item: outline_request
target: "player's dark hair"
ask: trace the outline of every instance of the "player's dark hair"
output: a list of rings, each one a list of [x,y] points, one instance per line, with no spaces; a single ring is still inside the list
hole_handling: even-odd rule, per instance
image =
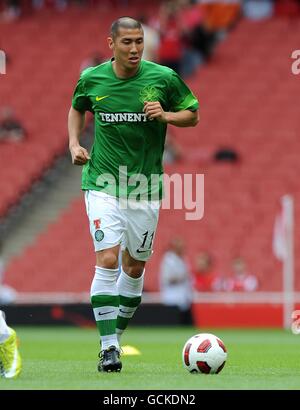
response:
[[[114,40],[116,38],[119,32],[119,28],[132,29],[138,29],[143,31],[143,29],[142,25],[139,21],[134,19],[130,17],[125,16],[119,18],[112,23],[111,28],[111,36]]]

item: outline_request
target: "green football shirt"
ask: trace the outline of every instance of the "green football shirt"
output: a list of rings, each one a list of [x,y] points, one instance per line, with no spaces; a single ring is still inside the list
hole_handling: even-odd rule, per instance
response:
[[[118,78],[113,70],[112,61],[106,62],[96,67],[92,67],[83,71],[75,89],[72,102],[73,108],[81,112],[89,111],[94,114],[95,126],[94,142],[90,154],[91,159],[84,165],[82,176],[82,189],[103,191],[114,196],[121,196],[139,199],[161,199],[162,193],[162,179],[163,169],[162,162],[167,124],[154,120],[147,119],[143,111],[144,101],[159,101],[164,111],[194,110],[198,109],[198,101],[186,84],[172,69],[148,61],[142,60],[136,75],[126,79]]]

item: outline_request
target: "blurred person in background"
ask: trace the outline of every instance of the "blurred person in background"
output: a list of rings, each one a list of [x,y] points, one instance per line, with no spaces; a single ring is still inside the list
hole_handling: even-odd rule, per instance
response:
[[[232,262],[232,273],[230,277],[226,278],[224,285],[224,291],[241,291],[250,292],[255,291],[259,288],[259,283],[257,277],[253,274],[249,272],[244,259],[240,256],[234,258]]]
[[[182,38],[179,18],[178,13],[178,5],[176,1],[167,1],[162,3],[160,10],[159,17],[160,43],[158,51],[158,55],[159,63],[169,67],[179,74],[180,74],[180,70],[183,53],[183,43]]]
[[[4,3],[4,7],[1,14],[0,15],[0,20],[2,20],[5,22],[10,22],[14,21],[20,17],[21,13],[21,4],[20,0],[5,0]]]
[[[45,8],[53,8],[56,10],[61,12],[65,10],[69,4],[71,2],[68,0],[32,0],[32,5],[35,10],[39,10]],[[77,1],[79,2],[73,2],[78,4],[84,4],[84,2]]]
[[[88,57],[83,60],[80,67],[80,72],[89,67],[94,67],[99,65],[105,61],[105,59],[101,53],[97,51],[95,51]]]
[[[182,158],[182,151],[180,147],[176,142],[170,130],[167,130],[164,152],[163,157],[163,163],[166,164],[170,164],[174,163],[178,161]]]
[[[272,17],[274,13],[274,4],[272,0],[244,0],[243,5],[243,13],[244,17],[245,17],[252,20],[260,20],[267,19]]]
[[[5,107],[1,110],[0,117],[0,140],[17,142],[21,141],[25,138],[26,134],[24,127],[14,114],[13,109],[9,107]]]
[[[182,238],[177,237],[172,239],[167,250],[162,259],[160,267],[160,284],[161,300],[164,305],[171,306],[175,306],[179,309],[180,315],[180,320],[181,324],[192,324],[191,315],[192,293],[191,277],[190,270],[184,258],[184,243]]]
[[[212,33],[216,33],[217,38],[223,38],[226,33],[232,29],[240,19],[241,15],[243,0],[198,0],[205,14],[205,19],[204,25],[207,30]]]
[[[150,26],[148,19],[144,16],[142,16],[138,19],[142,24],[144,32],[144,44],[143,59],[146,60],[150,61],[157,62],[158,58],[158,50],[160,43],[160,38],[159,33],[155,27]]]
[[[208,252],[204,251],[196,255],[194,274],[193,277],[194,282],[193,283],[195,290],[200,292],[221,291],[223,284],[223,279],[221,275],[214,270],[214,265],[212,256]]]
[[[216,30],[207,22],[208,18],[208,14],[204,6],[192,0],[181,0],[180,3],[181,8],[179,17],[180,19],[181,29],[185,45],[183,57],[183,66],[192,64],[191,68],[185,66],[185,74],[192,74],[197,64],[200,64],[210,59],[216,42]],[[186,70],[190,70],[190,72],[186,72]]]

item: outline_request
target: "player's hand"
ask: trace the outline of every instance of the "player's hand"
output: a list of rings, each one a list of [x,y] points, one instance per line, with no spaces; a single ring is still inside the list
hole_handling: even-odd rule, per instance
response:
[[[144,107],[143,111],[144,111],[146,115],[149,120],[153,120],[156,119],[161,122],[167,122],[167,119],[166,114],[161,105],[159,101],[155,101],[153,102],[144,102]]]
[[[71,146],[70,148],[70,151],[72,159],[72,163],[75,165],[79,165],[81,166],[85,164],[90,158],[88,151],[83,147],[82,147],[79,145],[75,146]]]

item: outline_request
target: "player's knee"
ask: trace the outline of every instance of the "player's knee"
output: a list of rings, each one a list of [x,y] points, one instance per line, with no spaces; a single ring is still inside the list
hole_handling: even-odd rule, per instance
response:
[[[104,250],[97,255],[97,266],[99,266],[108,269],[114,269],[118,268],[118,263],[119,263],[118,259],[118,255],[117,255],[112,251],[108,250]]]
[[[144,271],[144,263],[140,263],[142,264],[129,265],[123,266],[124,271],[131,277],[136,278],[137,278],[141,277]]]

